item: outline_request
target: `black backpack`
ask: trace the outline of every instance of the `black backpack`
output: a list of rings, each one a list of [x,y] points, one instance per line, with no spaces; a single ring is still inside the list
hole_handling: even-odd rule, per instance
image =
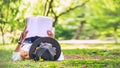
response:
[[[30,59],[33,59],[37,61],[40,59],[38,58],[42,58],[44,60],[50,60],[54,61],[58,59],[60,56],[61,52],[61,48],[59,44],[55,39],[48,37],[41,37],[39,38],[33,42],[33,43],[30,49],[29,53]]]

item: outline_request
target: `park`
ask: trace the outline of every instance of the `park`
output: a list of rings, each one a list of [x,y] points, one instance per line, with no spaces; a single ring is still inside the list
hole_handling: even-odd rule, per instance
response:
[[[119,7],[120,1],[118,0],[0,0],[0,68],[120,68],[120,5]],[[39,60],[36,61],[32,59],[26,59],[18,61],[13,61],[12,59],[12,55],[16,48],[19,43],[22,33],[27,27],[32,30],[31,33],[36,34],[35,31],[36,29],[33,28],[34,25],[29,24],[29,27],[27,23],[25,22],[29,22],[28,18],[35,18],[39,19],[37,17],[43,18],[39,21],[41,21],[45,18],[52,18],[52,24],[50,24],[52,28],[51,30],[53,33],[52,38],[56,40],[60,45],[61,49],[61,53],[64,59],[60,60],[53,60],[55,61],[48,60],[44,60],[44,59],[40,57]],[[39,24],[39,26],[42,27],[37,29],[39,30],[45,30],[46,28]],[[45,27],[47,26],[47,28],[49,27],[48,20],[46,25],[44,21]],[[38,33],[41,34],[46,35],[41,31]],[[33,23],[33,19],[32,22],[30,23]],[[28,33],[30,32],[29,30]]]

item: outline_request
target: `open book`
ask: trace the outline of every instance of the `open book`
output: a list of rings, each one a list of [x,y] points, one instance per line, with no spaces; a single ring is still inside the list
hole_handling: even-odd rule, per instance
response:
[[[49,17],[39,16],[35,16],[33,17],[29,17],[27,21],[27,27],[28,33],[26,38],[31,37],[37,36],[42,37],[48,37],[47,32],[47,30],[51,30],[52,29],[52,25],[54,20],[53,19]]]

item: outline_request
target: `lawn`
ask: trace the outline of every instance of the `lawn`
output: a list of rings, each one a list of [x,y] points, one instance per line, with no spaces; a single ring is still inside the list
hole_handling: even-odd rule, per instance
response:
[[[61,44],[62,51],[64,54],[65,60],[61,61],[47,61],[41,60],[37,62],[36,62],[32,60],[28,60],[13,62],[11,60],[11,55],[16,45],[14,44],[11,44],[7,45],[3,45],[5,46],[1,45],[0,48],[0,68],[120,68],[120,45],[118,44],[87,44],[77,45],[77,44],[75,45],[69,44],[70,45],[66,44]]]

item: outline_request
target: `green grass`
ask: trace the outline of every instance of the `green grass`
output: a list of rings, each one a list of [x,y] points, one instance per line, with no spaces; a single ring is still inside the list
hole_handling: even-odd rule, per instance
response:
[[[65,60],[63,61],[40,61],[36,62],[32,60],[28,60],[13,62],[11,60],[11,56],[13,51],[16,46],[11,44],[12,45],[3,45],[5,46],[1,45],[0,48],[0,68],[80,68],[84,67],[89,68],[119,68],[120,66],[120,50],[119,45],[117,45],[118,47],[114,49],[114,47],[112,50],[112,45],[113,46],[116,44],[104,44],[103,46],[107,45],[107,46],[109,45],[111,48],[109,49],[110,48],[106,49],[99,49],[89,48],[77,49],[79,48],[75,49],[64,49],[62,50],[64,54],[65,58]],[[96,56],[100,56],[96,59],[95,58]],[[78,45],[74,45],[72,46],[76,46]],[[88,45],[86,46],[90,46],[92,45]],[[97,46],[93,46],[91,47],[95,47]],[[102,48],[102,45],[98,45],[101,46]],[[61,46],[64,47],[64,45]]]
[[[120,49],[120,44],[110,43],[108,44],[76,44],[78,45],[74,44],[64,44],[60,45],[62,46],[62,49],[70,49],[77,48],[81,49],[85,48],[90,49],[108,49],[106,50],[115,49]]]

